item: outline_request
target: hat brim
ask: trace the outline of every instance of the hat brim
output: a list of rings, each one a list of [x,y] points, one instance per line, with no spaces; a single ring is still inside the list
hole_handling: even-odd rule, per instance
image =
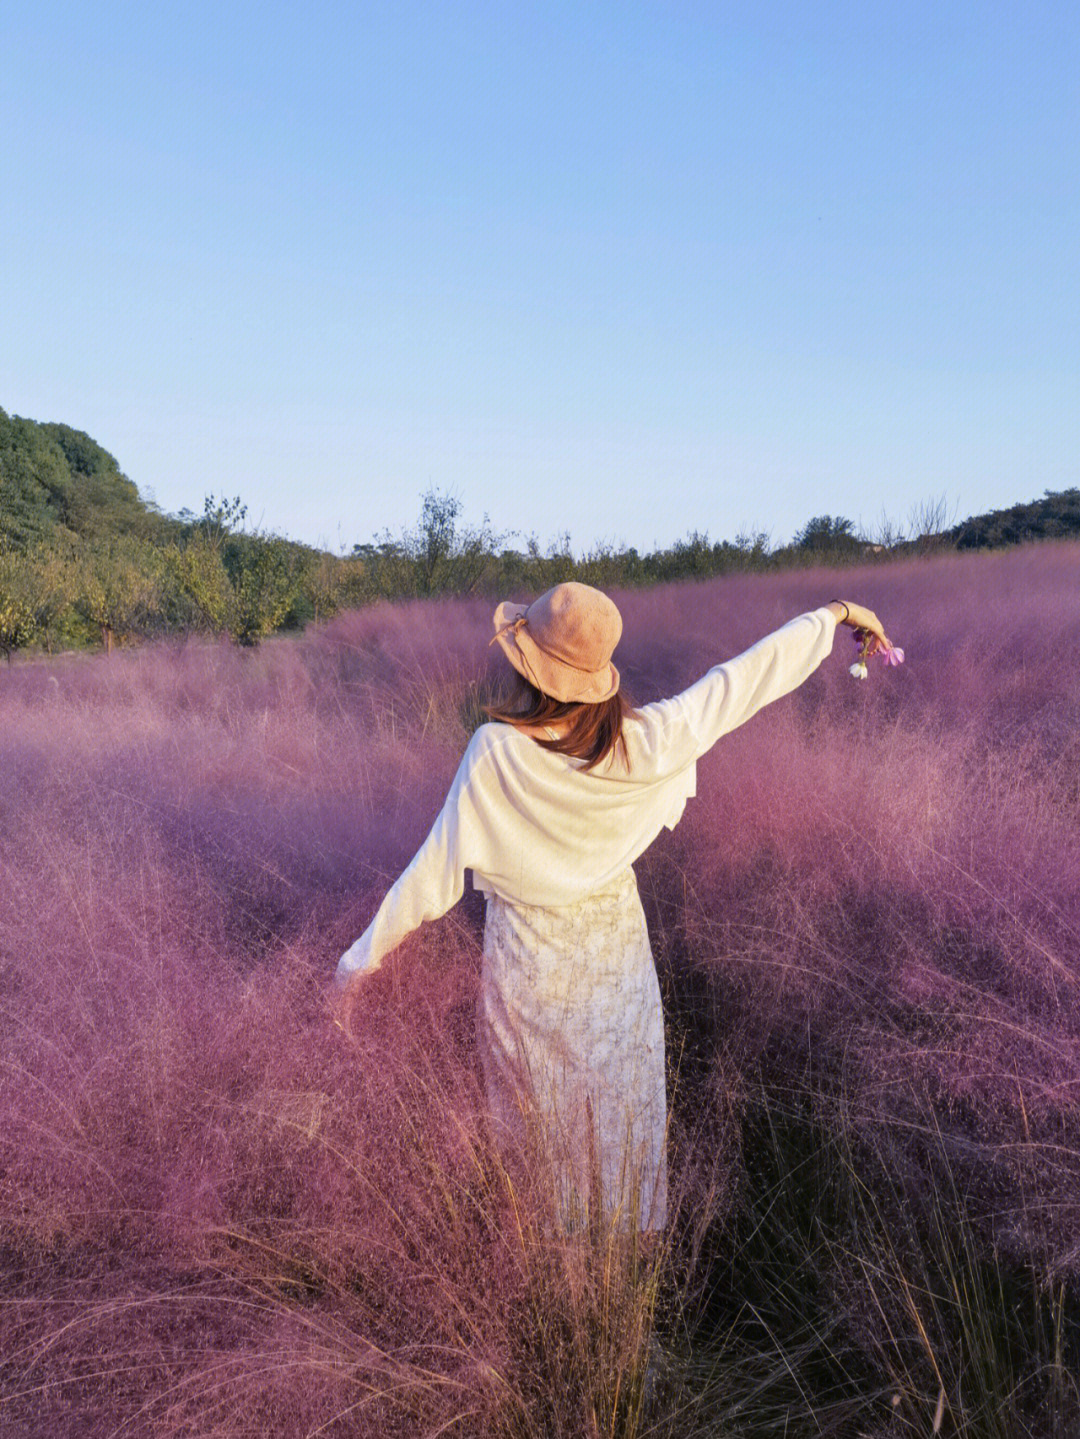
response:
[[[543,693],[561,702],[572,703],[598,703],[611,698],[618,692],[620,681],[619,671],[611,661],[596,672],[586,672],[575,668],[541,650],[523,626],[514,631],[505,628],[526,612],[527,606],[502,601],[494,613],[495,639],[513,667]]]

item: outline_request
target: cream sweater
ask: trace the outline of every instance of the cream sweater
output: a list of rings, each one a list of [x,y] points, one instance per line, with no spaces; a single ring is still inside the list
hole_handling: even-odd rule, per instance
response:
[[[650,844],[663,827],[673,828],[696,789],[696,761],[723,735],[739,726],[765,705],[799,687],[831,651],[837,622],[832,610],[823,607],[798,616],[736,657],[714,667],[681,694],[643,707],[624,723],[630,770],[616,752],[591,771],[583,772],[584,761],[546,750],[508,724],[486,722],[478,728],[467,747],[444,804],[425,842],[385,897],[370,925],[339,961],[335,978],[342,986],[359,973],[373,970],[413,930],[448,911],[463,894],[465,869],[472,870],[476,887],[528,905],[565,906],[608,887]]]

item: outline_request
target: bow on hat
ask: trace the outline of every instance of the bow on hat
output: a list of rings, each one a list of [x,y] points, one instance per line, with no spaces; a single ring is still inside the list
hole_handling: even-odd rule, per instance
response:
[[[519,630],[527,625],[527,611],[523,613],[497,630],[495,634],[489,642],[489,647],[509,635],[516,640]],[[539,681],[526,655],[520,646],[516,646],[517,653],[529,672],[528,677],[538,690],[543,691],[543,687]]]

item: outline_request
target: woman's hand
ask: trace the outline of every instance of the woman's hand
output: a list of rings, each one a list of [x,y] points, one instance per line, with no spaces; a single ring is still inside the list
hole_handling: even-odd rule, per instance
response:
[[[856,632],[863,631],[869,636],[869,645],[866,651],[867,656],[893,648],[884,631],[880,621],[873,611],[851,602],[835,602],[830,602],[830,609],[835,604],[839,622],[853,628]],[[842,603],[848,607],[848,613],[846,619],[838,613]]]
[[[373,964],[367,947],[365,934],[341,956],[334,977],[335,988],[331,1001],[334,1024],[352,1040],[353,1022],[360,994],[374,974],[381,968],[381,959]]]
[[[353,1027],[361,992],[366,986],[372,971],[355,971],[344,984],[339,982],[332,993],[330,1002],[333,1021],[335,1026],[343,1031],[350,1040],[354,1038]]]

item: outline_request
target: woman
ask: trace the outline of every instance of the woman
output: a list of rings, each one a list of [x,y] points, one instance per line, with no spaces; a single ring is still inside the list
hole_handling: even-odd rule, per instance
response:
[[[830,652],[838,622],[863,632],[868,655],[891,647],[873,611],[837,600],[800,615],[674,697],[630,711],[611,660],[623,626],[613,601],[594,587],[572,582],[557,585],[526,607],[503,602],[494,613],[495,638],[521,679],[521,706],[485,709],[491,718],[474,733],[432,831],[363,934],[339,961],[336,977],[351,1004],[363,980],[409,932],[444,913],[462,896],[466,868],[487,897],[477,1034],[488,1104],[500,1143],[540,1138],[554,1170],[560,1224],[575,1229],[593,1205],[618,1228],[659,1232],[667,1220],[666,1099],[661,995],[632,864],[664,827],[673,828],[696,789],[696,761],[723,735],[802,683]]]

